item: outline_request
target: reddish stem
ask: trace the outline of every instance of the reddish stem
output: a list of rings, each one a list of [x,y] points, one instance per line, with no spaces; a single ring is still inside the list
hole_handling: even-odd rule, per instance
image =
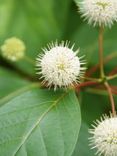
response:
[[[88,82],[84,82],[80,84],[79,83],[76,87],[75,85],[76,89],[78,89],[79,90],[84,87],[95,85],[99,84],[99,82],[87,81]]]
[[[104,83],[109,95],[110,100],[111,104],[112,112],[113,116],[116,116],[115,106],[114,99],[112,94],[112,90],[108,83],[106,82]]]

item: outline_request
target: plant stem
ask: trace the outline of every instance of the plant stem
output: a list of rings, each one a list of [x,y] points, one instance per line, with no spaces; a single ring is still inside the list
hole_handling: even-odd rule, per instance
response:
[[[109,96],[111,104],[112,112],[113,117],[116,116],[116,113],[114,99],[112,93],[112,91],[108,83],[109,82],[105,82],[104,84],[107,89]]]
[[[104,30],[102,25],[99,29],[99,58],[100,72],[100,77],[103,78],[104,76],[104,67],[103,54],[103,36]]]
[[[107,90],[106,91],[103,87],[103,89],[99,88],[95,87],[97,88],[89,88],[91,87],[85,89],[85,91],[89,93],[101,95],[108,95]],[[111,86],[111,90],[114,95],[117,95],[117,93],[114,89],[113,90]]]
[[[85,80],[97,82],[101,82],[103,80],[100,78],[94,78],[88,77],[84,77]]]
[[[107,95],[107,91],[105,90],[94,88],[86,88],[86,90],[85,91],[92,94],[103,95]]]
[[[90,86],[94,85],[98,85],[99,83],[100,82],[87,81],[88,82],[84,82],[76,86],[76,89],[81,89],[79,88]]]
[[[117,74],[110,76],[107,77],[107,80],[111,80],[115,78],[117,78]]]
[[[34,66],[35,65],[35,61],[29,57],[25,55],[24,58],[25,60]]]

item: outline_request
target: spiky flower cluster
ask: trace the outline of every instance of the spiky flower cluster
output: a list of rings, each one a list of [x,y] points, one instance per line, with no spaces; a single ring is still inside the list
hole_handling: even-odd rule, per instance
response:
[[[55,89],[58,87],[67,87],[74,84],[79,82],[79,79],[82,75],[85,68],[81,66],[86,62],[82,61],[81,62],[81,57],[78,57],[77,55],[79,51],[80,50],[74,51],[73,50],[74,45],[70,48],[68,47],[69,45],[70,44],[66,42],[66,43],[63,42],[59,44],[57,43],[48,45],[48,48],[43,49],[44,53],[43,54],[38,56],[37,61],[37,66],[39,71],[38,74],[42,75],[41,78],[43,79],[43,83],[48,83],[46,84],[50,87],[53,85]]]
[[[114,21],[117,21],[117,0],[83,0],[83,1],[79,3],[80,11],[82,15],[85,19],[86,21],[87,19],[89,24],[93,24],[94,26],[98,25],[99,26],[107,26],[111,27]]]
[[[1,47],[1,53],[3,57],[11,61],[16,61],[24,57],[24,53],[26,48],[25,49],[25,45],[23,41],[15,37],[11,37],[13,38],[10,38],[6,40],[5,41],[3,45]]]
[[[91,129],[90,132],[93,136],[90,139],[91,144],[92,148],[96,148],[97,149],[97,153],[96,154],[100,156],[102,155],[105,156],[117,156],[117,117],[111,117],[113,116],[109,117],[105,116],[101,118],[101,121],[96,121],[95,125],[93,125],[93,128],[95,129]]]

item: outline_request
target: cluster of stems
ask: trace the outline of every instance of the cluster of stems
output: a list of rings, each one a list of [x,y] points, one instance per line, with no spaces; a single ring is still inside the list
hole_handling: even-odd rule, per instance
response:
[[[117,78],[117,73],[116,75],[117,69],[115,69],[114,75],[113,73],[109,76],[106,75],[104,69],[104,64],[116,56],[117,56],[117,53],[113,53],[109,56],[106,58],[104,58],[104,50],[103,46],[104,36],[104,27],[102,26],[100,27],[99,28],[99,36],[98,40],[99,52],[99,64],[90,69],[89,70],[86,74],[85,80],[89,80],[82,83],[80,85],[79,84],[77,88],[80,88],[81,87],[95,85],[102,84],[105,88],[108,93],[111,105],[112,113],[113,116],[116,116],[116,112],[114,99],[112,89],[108,81],[113,79],[116,78]],[[100,71],[100,75],[99,78],[93,78],[89,77],[91,74],[95,72],[99,67]]]
[[[109,85],[107,76],[105,75],[104,68],[104,60],[103,55],[104,57],[103,52],[104,52],[103,47],[103,42],[104,38],[103,40],[104,33],[104,29],[102,25],[99,29],[99,58],[100,72],[100,77],[102,80],[108,92],[110,100],[112,111],[113,116],[117,115],[116,114],[115,105],[113,96],[110,85]],[[115,76],[116,75],[112,76],[115,77]]]

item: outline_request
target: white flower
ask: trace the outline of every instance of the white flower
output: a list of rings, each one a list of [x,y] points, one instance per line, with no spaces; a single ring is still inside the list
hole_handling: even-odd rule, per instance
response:
[[[12,37],[6,40],[5,41],[3,45],[1,47],[1,53],[3,57],[11,61],[16,61],[24,57],[25,45],[23,41],[15,37]]]
[[[105,116],[101,118],[101,121],[96,121],[95,125],[92,126],[95,128],[89,131],[93,136],[90,138],[91,144],[92,147],[97,149],[97,153],[96,154],[100,156],[102,155],[105,156],[117,156],[117,117],[111,117],[113,116],[109,117]]]
[[[87,19],[89,24],[93,24],[94,26],[98,25],[99,26],[107,26],[111,27],[111,26],[115,20],[116,22],[117,20],[117,0],[83,0],[83,1],[79,3],[80,11],[82,13],[82,17],[84,17],[86,21]]]
[[[53,43],[49,45],[48,44],[48,48],[43,49],[44,53],[38,56],[37,61],[37,66],[39,71],[38,74],[42,75],[41,78],[43,79],[43,83],[46,83],[50,88],[53,84],[55,91],[57,87],[67,87],[74,84],[75,83],[79,82],[79,79],[82,75],[85,68],[82,67],[83,63],[84,64],[86,63],[83,61],[81,61],[81,57],[78,57],[77,54],[80,51],[78,50],[74,52],[73,49],[74,45],[70,48],[68,48],[69,44],[68,42],[65,43],[63,42],[59,44],[56,42],[55,44]]]

